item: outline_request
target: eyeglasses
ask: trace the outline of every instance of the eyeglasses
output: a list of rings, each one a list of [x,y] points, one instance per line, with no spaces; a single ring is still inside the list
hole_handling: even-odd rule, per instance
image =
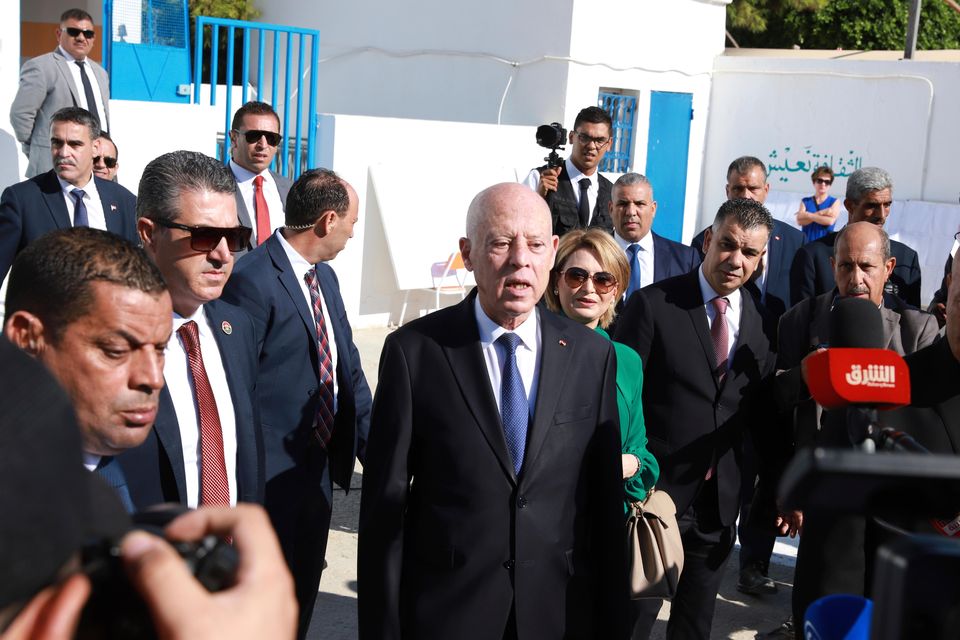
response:
[[[832,179],[828,179],[818,178],[813,181],[817,184],[819,184],[828,186],[832,185],[833,181]]]
[[[579,141],[582,145],[587,146],[592,143],[598,146],[598,148],[602,148],[610,142],[610,139],[605,137],[592,137],[580,132],[575,132]]]
[[[95,30],[83,30],[79,28],[73,27],[67,27],[63,30],[65,30],[68,35],[73,38],[77,38],[81,33],[88,40],[95,38]]]
[[[247,248],[253,229],[244,226],[230,227],[225,228],[217,227],[190,226],[162,220],[153,220],[157,224],[168,229],[178,229],[186,231],[190,234],[190,247],[195,251],[205,253],[212,251],[220,244],[221,239],[226,240],[228,249],[233,253]]]
[[[265,137],[268,145],[276,147],[280,143],[281,137],[280,133],[261,130],[252,130],[242,131],[234,129],[239,133],[242,133],[245,139],[248,144],[255,144],[263,137]]]
[[[584,269],[577,267],[571,267],[559,273],[564,278],[564,282],[570,289],[576,289],[582,286],[588,278],[593,281],[596,292],[600,294],[605,294],[611,291],[618,284],[615,276],[608,272],[602,271],[590,274]]]
[[[103,156],[95,156],[93,159],[94,163],[98,163],[102,160],[104,165],[108,168],[112,169],[116,167],[117,163],[117,158],[113,157]]]

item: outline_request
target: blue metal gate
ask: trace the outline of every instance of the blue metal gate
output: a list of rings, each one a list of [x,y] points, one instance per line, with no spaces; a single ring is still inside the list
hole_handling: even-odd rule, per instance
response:
[[[633,96],[599,92],[598,106],[605,110],[611,116],[613,127],[610,147],[604,157],[599,168],[605,172],[624,173],[630,171],[630,160],[636,116],[636,109],[637,99]]]

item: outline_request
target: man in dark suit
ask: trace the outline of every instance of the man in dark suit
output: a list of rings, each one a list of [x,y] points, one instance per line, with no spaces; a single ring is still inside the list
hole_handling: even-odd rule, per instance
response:
[[[105,69],[88,57],[92,51],[96,36],[92,17],[85,10],[74,8],[66,11],[61,15],[57,35],[58,46],[54,51],[26,61],[21,68],[18,92],[11,106],[10,119],[15,134],[29,160],[26,177],[33,177],[49,171],[51,167],[49,132],[53,114],[59,110],[70,106],[83,108],[93,114],[100,129],[109,131],[109,79]]]
[[[287,178],[268,169],[276,156],[281,138],[279,117],[269,104],[252,100],[240,107],[234,115],[230,132],[231,154],[230,169],[238,184],[236,200],[240,224],[254,229],[251,242],[254,247],[266,241],[275,229],[283,226],[285,202],[292,183]]]
[[[704,239],[706,252],[703,264],[696,271],[653,284],[631,297],[620,320],[615,338],[638,351],[644,363],[643,404],[650,450],[661,464],[660,485],[675,501],[686,558],[677,594],[672,602],[667,638],[709,638],[719,581],[735,538],[734,526],[740,507],[742,444],[744,432],[750,428],[759,452],[766,452],[766,425],[759,407],[761,389],[775,362],[753,297],[741,291],[761,262],[773,222],[769,212],[756,200],[738,199],[724,202]],[[662,603],[658,600],[638,601],[634,638],[647,638]]]
[[[907,307],[896,297],[892,308],[884,298],[884,286],[895,267],[895,259],[891,254],[890,241],[883,228],[865,221],[845,225],[837,235],[833,258],[835,289],[815,297],[801,301],[782,317],[780,323],[777,368],[783,372],[777,379],[784,381],[794,378],[793,395],[797,400],[792,431],[796,448],[814,446],[848,448],[850,444],[845,411],[822,412],[809,396],[809,392],[800,380],[802,359],[822,345],[830,343],[830,312],[837,299],[864,298],[879,307],[883,324],[883,346],[904,356],[931,344],[937,339],[939,327],[931,314]],[[862,517],[810,512],[806,514],[789,513],[793,530],[802,522],[803,530],[798,554],[793,594],[794,620],[802,620],[807,606],[819,597],[833,593],[864,593],[869,590],[870,568],[877,538],[872,524]],[[883,421],[888,422],[892,414],[887,414]]]
[[[612,141],[612,121],[608,113],[599,107],[587,107],[579,112],[568,138],[573,150],[562,166],[552,168],[544,166],[532,170],[523,182],[542,196],[550,207],[554,235],[560,236],[573,229],[598,226],[610,231],[614,230],[608,212],[611,198],[611,183],[599,173],[598,168]]]
[[[141,177],[138,198],[138,227],[143,246],[163,274],[172,296],[174,337],[166,348],[164,370],[165,385],[154,431],[143,445],[121,456],[135,504],[140,508],[161,502],[176,502],[189,507],[204,505],[232,506],[239,502],[263,502],[263,458],[259,419],[256,403],[256,340],[252,319],[242,310],[218,299],[233,269],[233,253],[248,245],[250,229],[236,225],[235,182],[223,164],[198,152],[178,151],[162,155],[148,163]]]
[[[89,112],[79,107],[67,107],[53,114],[48,132],[55,167],[47,172],[6,188],[0,198],[0,279],[5,277],[17,253],[30,243],[49,231],[77,226],[89,226],[110,231],[136,243],[135,196],[122,186],[93,176],[93,158],[98,152],[99,125]]]
[[[893,186],[891,176],[882,169],[875,167],[864,167],[854,172],[848,179],[844,204],[848,212],[848,224],[864,221],[883,227],[890,212]],[[813,297],[832,290],[835,284],[830,260],[838,232],[833,232],[804,246],[794,258],[790,273],[792,300],[794,304],[806,298]],[[897,297],[907,304],[916,308],[920,308],[921,284],[921,272],[917,253],[905,244],[891,240],[891,254],[896,260],[896,265],[885,287],[887,295]]]
[[[111,233],[83,227],[51,231],[20,253],[12,268],[7,291],[5,333],[12,342],[45,365],[71,397],[80,430],[84,465],[100,474],[115,490],[128,510],[134,510],[126,480],[114,457],[144,442],[154,423],[163,382],[163,353],[171,332],[171,300],[161,273],[139,247]]]
[[[487,639],[624,638],[625,632],[626,581],[623,536],[624,523],[614,357],[610,342],[567,319],[536,308],[547,284],[559,238],[552,235],[548,208],[540,196],[516,183],[495,185],[478,194],[471,203],[460,247],[466,267],[475,273],[478,288],[462,303],[402,326],[385,341],[366,457],[360,518],[358,568],[360,638]]]
[[[316,168],[301,175],[289,193],[285,225],[256,249],[240,259],[223,297],[248,311],[255,321],[259,345],[258,397],[262,412],[266,458],[266,505],[295,579],[300,612],[300,638],[307,633],[322,572],[332,508],[332,480],[348,492],[356,458],[362,459],[368,431],[371,397],[343,304],[336,275],[325,262],[334,259],[345,246],[358,218],[358,199],[354,189],[331,171]]]

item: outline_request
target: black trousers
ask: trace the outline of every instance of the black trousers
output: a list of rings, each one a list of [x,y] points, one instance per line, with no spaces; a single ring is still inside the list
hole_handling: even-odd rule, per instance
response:
[[[741,571],[752,564],[759,564],[765,574],[768,570],[770,558],[776,541],[776,536],[770,527],[761,527],[750,523],[751,506],[754,498],[758,473],[758,463],[756,451],[751,438],[748,434],[744,440],[742,469],[741,470],[742,478],[740,514],[737,531],[741,546],[739,560],[739,567]]]
[[[717,595],[727,561],[734,544],[735,526],[722,526],[719,520],[717,501],[716,480],[705,483],[694,503],[678,520],[685,555],[683,572],[680,578],[677,595],[673,598],[666,636],[668,640],[709,640]],[[632,640],[648,640],[663,601],[659,599],[632,600],[631,607],[633,631]]]

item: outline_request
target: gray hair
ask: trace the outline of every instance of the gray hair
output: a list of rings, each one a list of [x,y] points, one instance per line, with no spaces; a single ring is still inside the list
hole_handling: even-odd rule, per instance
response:
[[[180,214],[180,195],[184,192],[210,192],[235,195],[237,188],[235,179],[229,169],[222,163],[210,157],[198,152],[180,150],[164,154],[151,161],[144,170],[139,184],[136,208],[138,217],[145,217],[153,220],[170,222],[176,220]]]
[[[758,158],[751,156],[741,156],[733,161],[729,166],[726,176],[729,183],[731,175],[745,175],[755,168],[760,168],[765,182],[767,178],[767,169],[765,164]]]
[[[870,227],[869,228],[876,231],[880,239],[884,262],[888,261],[892,256],[891,244],[889,236],[885,230],[881,226],[868,222],[862,222]],[[839,255],[839,248],[842,241],[846,241],[846,235],[848,235],[848,230],[853,226],[861,223],[852,223],[844,226],[838,233],[835,239],[833,254],[834,259],[837,260]]]
[[[70,106],[57,110],[51,117],[50,122],[51,126],[56,123],[61,122],[67,122],[87,127],[91,141],[101,137],[101,128],[98,117],[86,109],[79,107]]]
[[[769,211],[761,204],[754,200],[742,198],[725,201],[719,209],[712,225],[712,232],[716,234],[727,219],[733,217],[738,225],[743,229],[747,230],[762,226],[766,228],[769,234],[773,229],[773,218]]]
[[[653,192],[653,186],[647,177],[641,174],[633,172],[622,174],[618,179],[617,179],[612,188],[611,193],[618,188],[639,185],[647,186],[651,192],[651,199]]]
[[[869,193],[886,189],[893,190],[893,184],[892,179],[888,172],[878,167],[865,167],[855,171],[849,178],[846,185],[846,198],[853,201],[859,201]]]

